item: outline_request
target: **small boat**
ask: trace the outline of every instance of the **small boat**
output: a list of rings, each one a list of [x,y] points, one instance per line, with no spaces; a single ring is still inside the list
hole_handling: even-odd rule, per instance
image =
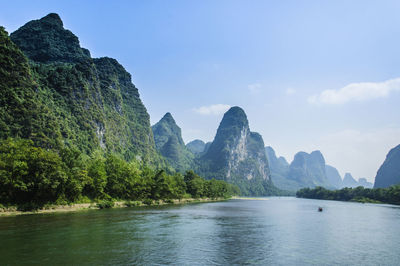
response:
[[[322,207],[318,207],[318,211],[321,212],[323,211],[323,208]]]

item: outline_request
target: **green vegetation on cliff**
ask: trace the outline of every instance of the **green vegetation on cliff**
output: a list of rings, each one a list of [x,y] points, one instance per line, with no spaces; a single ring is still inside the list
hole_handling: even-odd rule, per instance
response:
[[[13,45],[3,28],[1,33],[2,43],[7,43],[1,52],[2,59],[9,64],[8,68],[2,68],[1,82],[8,79],[22,84],[6,84],[2,94],[11,94],[17,96],[2,95],[4,112],[11,112],[0,118],[0,126],[10,128],[0,137],[25,137],[33,140],[36,145],[59,149],[65,146],[70,147],[75,147],[80,151],[88,155],[97,150],[116,153],[121,155],[127,160],[137,158],[145,162],[159,166],[164,166],[163,160],[156,151],[147,111],[140,99],[138,91],[131,81],[131,75],[114,59],[106,57],[92,60],[88,51],[80,47],[78,38],[71,32],[63,28],[63,23],[57,14],[50,14],[41,19],[29,22],[10,35],[10,39],[17,45]],[[17,46],[29,57],[29,62],[19,50]],[[22,121],[15,116],[19,114],[26,119]],[[17,78],[14,73],[20,73]],[[13,96],[16,100],[10,101]],[[11,119],[7,117],[16,117]]]
[[[168,163],[178,171],[182,172],[194,167],[193,166],[193,162],[194,156],[188,149],[185,145],[182,138],[181,134],[181,130],[178,126],[170,113],[166,113],[162,119],[151,127],[154,135],[155,144],[158,151],[166,158]]]

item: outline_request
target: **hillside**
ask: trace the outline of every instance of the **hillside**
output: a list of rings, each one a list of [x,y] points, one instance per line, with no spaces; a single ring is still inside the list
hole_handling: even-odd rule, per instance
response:
[[[155,144],[158,151],[167,159],[168,163],[178,171],[183,172],[192,168],[194,155],[188,150],[183,141],[181,134],[181,130],[176,123],[174,119],[170,113],[166,113],[161,120],[151,127],[154,135]]]
[[[140,98],[138,90],[131,82],[131,75],[114,59],[106,57],[97,59],[91,58],[88,50],[80,47],[79,40],[73,33],[63,28],[63,23],[57,14],[52,13],[38,20],[30,21],[9,36],[16,45],[12,45],[6,33],[2,29],[2,38],[4,42],[10,43],[7,47],[13,51],[1,50],[3,59],[10,63],[10,67],[7,73],[2,73],[2,86],[7,86],[7,90],[2,89],[2,94],[17,93],[19,102],[3,100],[1,120],[0,124],[3,128],[1,138],[21,136],[31,138],[39,146],[57,148],[63,146],[77,147],[80,151],[89,154],[96,150],[106,152],[110,151],[120,154],[127,160],[134,158],[159,165],[163,163],[163,159],[157,154],[150,125],[149,115]],[[6,84],[7,75],[15,75],[15,69],[25,78],[12,79],[19,84]],[[19,110],[24,120],[15,115],[15,110]],[[2,95],[2,98],[10,99],[10,95]],[[24,58],[23,54],[28,57],[29,61]],[[13,86],[13,92],[9,90]]]

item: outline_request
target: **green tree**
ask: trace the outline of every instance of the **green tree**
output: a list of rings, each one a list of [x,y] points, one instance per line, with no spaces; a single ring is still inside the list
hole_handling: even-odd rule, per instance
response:
[[[63,195],[68,176],[64,171],[62,162],[57,153],[39,148],[33,146],[33,142],[29,140],[13,139],[8,139],[0,142],[0,201],[5,203],[14,204],[30,203],[34,202],[38,204],[43,204],[49,202],[54,202]]]

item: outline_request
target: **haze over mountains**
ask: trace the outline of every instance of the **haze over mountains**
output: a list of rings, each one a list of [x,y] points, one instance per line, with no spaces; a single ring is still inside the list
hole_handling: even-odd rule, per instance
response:
[[[180,172],[192,169],[206,178],[220,179],[238,185],[244,195],[278,195],[282,190],[295,191],[300,188],[321,186],[332,189],[336,188],[361,186],[372,187],[364,178],[357,181],[347,172],[342,180],[338,170],[326,164],[324,157],[320,151],[307,152],[298,152],[290,165],[284,157],[277,157],[272,147],[264,147],[264,141],[261,135],[250,130],[246,112],[241,108],[236,106],[231,108],[224,114],[213,141],[208,143],[199,140],[195,140],[185,145],[182,139],[181,130],[170,113],[166,113],[160,121],[151,127],[148,113],[140,98],[138,90],[132,83],[130,74],[114,59],[106,57],[100,58],[92,58],[88,50],[80,47],[78,38],[71,32],[63,28],[63,23],[57,14],[52,13],[40,19],[29,22],[9,36],[2,27],[0,30],[3,47],[0,53],[3,70],[1,74],[0,138],[19,137],[31,139],[37,146],[53,149],[64,145],[73,147],[88,155],[98,151],[115,153],[127,160],[137,159],[153,166],[161,167]],[[383,187],[393,184],[399,183],[400,147],[396,146],[388,155],[377,176],[375,187]]]
[[[287,190],[297,190],[301,188],[321,186],[330,189],[339,189],[345,187],[352,187],[363,186],[369,188],[374,186],[364,178],[357,181],[353,179],[350,173],[346,173],[343,180],[342,179],[337,169],[325,163],[325,159],[320,151],[314,151],[309,154],[304,152],[300,152],[296,154],[292,163],[289,165],[284,157],[277,157],[272,147],[266,147],[268,160],[270,163],[272,177],[274,184],[279,188]]]

